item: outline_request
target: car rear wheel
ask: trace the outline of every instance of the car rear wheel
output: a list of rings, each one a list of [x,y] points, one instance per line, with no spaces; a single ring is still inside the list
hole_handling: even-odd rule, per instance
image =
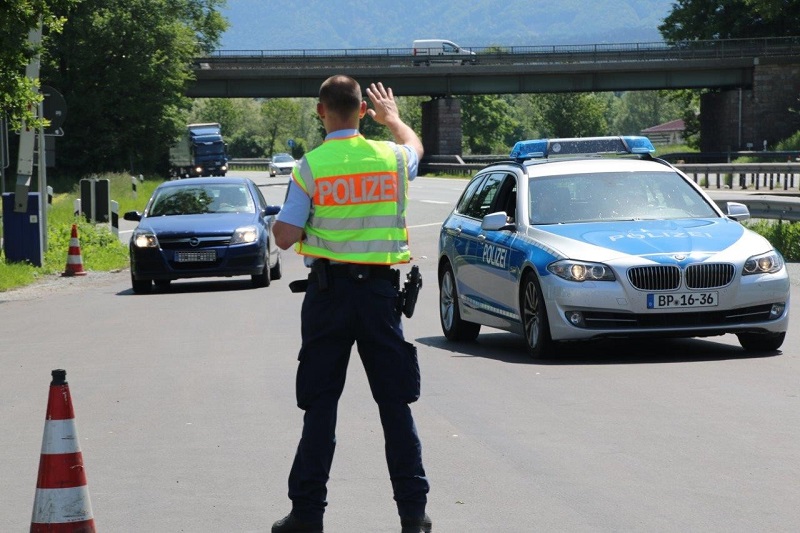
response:
[[[251,276],[253,286],[258,288],[263,287],[268,287],[271,282],[271,270],[269,264],[269,255],[268,253],[265,259],[264,267],[263,271],[259,274],[255,274]]]
[[[549,354],[552,345],[544,300],[540,286],[534,272],[527,272],[524,277],[520,297],[520,310],[523,323],[524,335],[529,355],[534,358],[539,358]]]
[[[145,294],[150,292],[152,288],[152,280],[146,279],[135,279],[131,272],[131,280],[133,292],[136,294]]]
[[[270,270],[270,276],[272,280],[277,280],[281,279],[282,275],[282,263],[281,256],[282,255],[278,254],[276,262],[274,266]]]
[[[461,318],[458,306],[458,298],[454,275],[451,267],[447,264],[440,280],[440,320],[442,329],[445,336],[448,340],[455,341],[471,341],[476,339],[480,330],[480,324],[478,324],[466,321]]]
[[[779,333],[741,333],[737,334],[738,339],[742,347],[749,352],[771,352],[779,349],[785,338],[785,332]]]

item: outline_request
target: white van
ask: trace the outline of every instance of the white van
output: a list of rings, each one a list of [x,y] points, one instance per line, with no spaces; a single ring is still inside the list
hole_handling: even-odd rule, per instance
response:
[[[422,39],[420,40],[414,40],[412,45],[413,65],[437,63],[463,64],[474,63],[478,60],[475,53],[464,49],[458,45],[450,41],[441,39]]]

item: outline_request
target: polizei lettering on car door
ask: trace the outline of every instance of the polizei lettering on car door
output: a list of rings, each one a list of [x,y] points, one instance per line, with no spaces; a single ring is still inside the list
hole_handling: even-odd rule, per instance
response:
[[[368,174],[341,176],[318,179],[315,184],[316,188],[314,201],[315,205],[324,206],[348,205],[368,203],[397,201],[398,190],[396,173],[389,173],[385,174]]]
[[[489,244],[484,244],[483,250],[482,261],[486,264],[500,268],[505,269],[507,265],[507,255],[508,249]]]

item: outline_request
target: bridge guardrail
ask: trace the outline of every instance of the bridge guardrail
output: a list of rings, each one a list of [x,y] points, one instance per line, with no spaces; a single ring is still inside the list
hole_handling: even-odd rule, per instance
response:
[[[800,55],[800,37],[773,37],[748,39],[726,39],[668,42],[661,41],[638,43],[609,43],[573,45],[463,47],[478,54],[478,64],[608,62],[634,61],[741,59],[742,58],[796,56]],[[355,63],[376,64],[406,64],[411,67],[413,57],[413,48],[359,48],[353,49],[219,50],[195,60],[197,68],[245,68],[251,65],[266,66],[317,63],[330,65]]]

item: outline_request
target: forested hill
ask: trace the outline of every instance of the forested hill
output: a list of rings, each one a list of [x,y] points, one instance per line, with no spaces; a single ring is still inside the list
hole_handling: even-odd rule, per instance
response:
[[[253,0],[229,0],[222,12],[232,25],[222,38],[221,48],[227,50],[298,49],[410,47],[413,40],[420,38],[446,38],[468,47],[480,47],[494,45],[523,46],[527,45],[616,43],[662,41],[657,28],[669,13],[675,0],[455,0],[444,2],[437,0],[392,1],[388,0],[304,0],[300,2]]]

